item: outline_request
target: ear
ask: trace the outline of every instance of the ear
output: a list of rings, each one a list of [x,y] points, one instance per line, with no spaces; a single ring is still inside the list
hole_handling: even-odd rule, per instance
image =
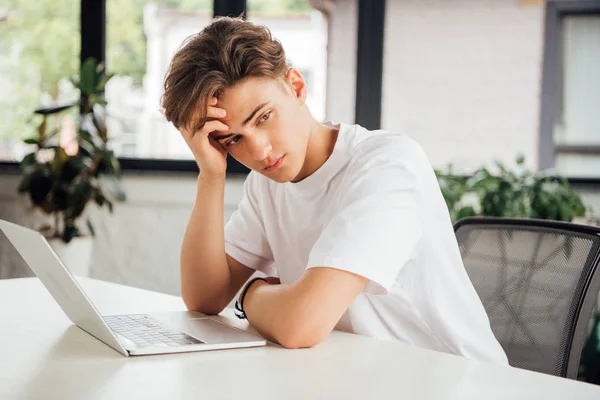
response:
[[[294,68],[290,68],[286,75],[286,80],[300,104],[304,105],[306,102],[307,94],[307,90],[306,83],[304,79],[298,70]]]

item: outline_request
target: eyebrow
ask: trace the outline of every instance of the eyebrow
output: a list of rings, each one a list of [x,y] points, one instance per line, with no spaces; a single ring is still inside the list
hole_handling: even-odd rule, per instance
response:
[[[254,117],[259,110],[269,103],[269,101],[267,101],[257,106],[247,118],[243,121],[242,126],[244,126],[248,124]],[[227,133],[229,134],[216,135],[212,138],[218,141],[237,135],[233,133]]]

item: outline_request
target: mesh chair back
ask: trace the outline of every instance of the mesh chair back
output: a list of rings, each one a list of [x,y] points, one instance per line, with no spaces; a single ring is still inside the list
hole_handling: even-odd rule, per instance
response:
[[[483,218],[467,218],[455,224],[455,231],[466,270],[488,314],[492,330],[507,354],[511,366],[561,376],[577,377],[576,366],[568,364],[578,363],[583,345],[583,339],[573,347],[575,338],[583,335],[590,317],[598,295],[597,290],[600,274],[596,274],[600,247],[600,230],[591,227],[559,222],[527,219]]]

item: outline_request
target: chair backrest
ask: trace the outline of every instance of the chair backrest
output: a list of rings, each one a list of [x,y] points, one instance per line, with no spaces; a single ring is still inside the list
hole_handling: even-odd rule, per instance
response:
[[[464,218],[454,226],[465,268],[488,314],[492,330],[507,355],[510,365],[521,368],[576,379],[582,349],[589,330],[589,322],[596,304],[600,287],[600,275],[597,271],[600,255],[600,228],[553,221],[530,219],[485,218]]]

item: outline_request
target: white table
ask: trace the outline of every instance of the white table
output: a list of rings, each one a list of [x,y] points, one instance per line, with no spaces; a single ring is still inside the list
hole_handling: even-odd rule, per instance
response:
[[[468,360],[463,358],[334,331],[325,342],[312,349],[287,350],[273,344],[259,348],[134,357],[125,357],[73,325],[36,278],[0,280],[0,399],[256,399],[478,399],[600,399],[600,387],[522,370]],[[177,297],[95,280],[78,278],[102,314],[110,314],[184,310],[183,301]],[[227,316],[233,322],[248,329],[247,324]]]

